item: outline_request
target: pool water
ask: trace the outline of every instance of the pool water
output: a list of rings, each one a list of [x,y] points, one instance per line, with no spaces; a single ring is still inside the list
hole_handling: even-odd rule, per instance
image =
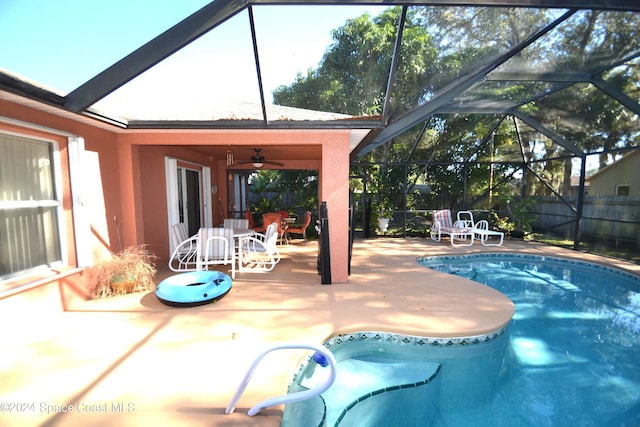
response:
[[[514,302],[517,310],[508,331],[494,339],[471,344],[466,340],[446,344],[408,345],[402,339],[390,344],[384,339],[368,339],[331,348],[338,361],[338,376],[343,370],[343,379],[326,392],[321,403],[315,402],[317,412],[327,408],[321,417],[327,425],[354,426],[392,425],[475,426],[639,426],[640,420],[640,280],[637,276],[582,262],[523,255],[481,254],[477,255],[420,258],[419,262],[426,267],[468,278],[499,290]],[[371,377],[381,382],[370,385],[378,394],[361,402],[345,413],[345,408],[353,404],[353,395],[335,398],[359,378]],[[384,390],[395,365],[403,376],[395,382],[414,386],[399,391],[380,393],[380,385]],[[297,378],[297,386],[312,386],[313,376],[322,374],[310,364]],[[317,425],[290,416],[296,410],[286,407],[282,425],[296,426]],[[408,416],[403,420],[394,408],[401,408]],[[434,373],[433,378],[423,384],[420,379]],[[309,421],[310,412],[303,408],[306,418],[298,418]],[[381,365],[368,364],[367,357]]]

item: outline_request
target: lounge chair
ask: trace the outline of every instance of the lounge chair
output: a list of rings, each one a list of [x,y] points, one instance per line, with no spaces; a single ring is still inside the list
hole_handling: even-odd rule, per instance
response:
[[[475,224],[473,213],[470,211],[458,211],[457,216],[457,225],[462,227],[469,228],[473,228]]]
[[[450,209],[443,210],[433,210],[433,223],[430,232],[431,239],[437,242],[441,241],[443,235],[449,235],[450,237],[452,246],[471,246],[474,242],[474,233],[472,229],[465,227],[465,224],[457,222],[453,223]],[[457,243],[457,241],[465,242],[463,243]]]
[[[482,246],[502,246],[504,238],[504,233],[498,231],[490,230],[488,226],[488,221],[484,220],[479,220],[474,226],[473,230],[475,235],[479,236]],[[491,236],[498,237],[499,239],[498,243],[489,243],[489,239]]]
[[[290,224],[286,231],[288,235],[292,234],[302,234],[304,240],[306,240],[306,230],[309,226],[311,222],[311,211],[306,211],[304,220],[302,224],[303,225]]]
[[[481,220],[477,222],[474,221],[473,213],[469,211],[460,211],[457,213],[458,225],[467,228],[471,228],[476,236],[480,239],[481,244],[484,246],[502,246],[504,238],[504,233],[498,231],[490,230],[489,227],[488,221],[484,220]],[[491,236],[500,238],[497,243],[490,243]]]
[[[251,236],[241,238],[240,246],[241,248],[241,254],[240,271],[261,271],[259,272],[271,271],[281,259],[279,251],[277,247],[278,233],[277,229],[278,227],[277,223],[273,222],[267,227],[264,235],[259,233]]]

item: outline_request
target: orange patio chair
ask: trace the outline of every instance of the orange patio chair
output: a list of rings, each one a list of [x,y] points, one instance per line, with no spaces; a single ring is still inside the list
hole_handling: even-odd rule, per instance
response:
[[[288,227],[287,232],[289,235],[293,233],[296,234],[302,234],[304,240],[306,240],[306,230],[309,226],[311,222],[311,213],[310,211],[306,211],[303,223],[300,225],[292,224]]]
[[[256,226],[254,221],[253,214],[248,210],[246,211],[245,212],[245,216],[249,223],[249,228],[259,233],[264,233],[267,227],[263,226]]]
[[[263,214],[263,225],[266,229],[271,223],[277,223],[277,232],[281,245],[284,237],[285,230],[282,223],[282,216],[277,212],[269,212]]]

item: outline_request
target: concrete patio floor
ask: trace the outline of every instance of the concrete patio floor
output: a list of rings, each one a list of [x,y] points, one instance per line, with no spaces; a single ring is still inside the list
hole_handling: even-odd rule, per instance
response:
[[[510,321],[514,304],[492,289],[454,276],[429,270],[414,262],[420,256],[482,252],[510,251],[576,258],[613,265],[640,275],[640,266],[541,244],[509,240],[501,247],[455,247],[426,239],[386,239],[356,240],[349,284],[321,285],[316,269],[317,243],[294,240],[293,244],[282,248],[283,259],[272,273],[238,273],[230,292],[216,303],[192,308],[175,308],[161,304],[152,292],[78,303],[63,313],[33,313],[31,324],[3,325],[0,380],[0,426],[279,426],[283,407],[270,408],[253,417],[246,416],[247,409],[264,399],[285,393],[292,374],[306,351],[277,351],[264,358],[233,414],[225,415],[224,410],[253,358],[266,346],[281,342],[321,343],[337,333],[360,331],[385,331],[432,337],[469,336],[495,331]],[[164,267],[158,274],[158,281],[171,274]]]

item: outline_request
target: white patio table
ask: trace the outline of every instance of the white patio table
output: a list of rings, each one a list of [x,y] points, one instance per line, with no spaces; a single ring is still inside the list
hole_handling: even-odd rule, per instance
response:
[[[233,228],[233,235],[236,242],[234,243],[236,251],[236,258],[238,262],[238,271],[240,271],[242,267],[242,262],[241,258],[242,254],[241,247],[241,241],[243,237],[247,237],[256,234],[256,230],[245,228]]]

